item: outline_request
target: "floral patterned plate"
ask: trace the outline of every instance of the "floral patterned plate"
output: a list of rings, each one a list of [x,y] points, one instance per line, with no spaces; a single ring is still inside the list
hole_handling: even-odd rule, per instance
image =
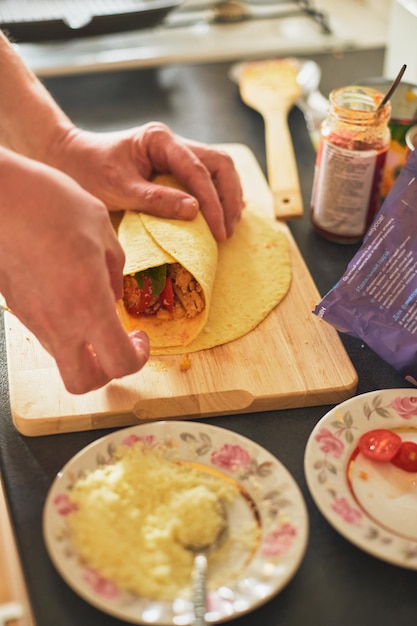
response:
[[[129,446],[139,439],[146,445],[165,444],[180,460],[205,465],[227,480],[237,481],[248,510],[242,514],[256,519],[260,529],[258,546],[228,583],[209,593],[207,618],[208,623],[218,623],[233,619],[252,610],[266,602],[283,588],[297,571],[305,552],[308,536],[308,521],[306,508],[301,492],[291,475],[277,459],[251,440],[220,427],[191,422],[166,421],[140,425],[120,430],[104,437],[84,448],[65,465],[52,484],[45,504],[43,524],[45,542],[50,556],[55,566],[68,585],[87,601],[99,609],[127,622],[143,624],[187,626],[193,622],[192,602],[183,599],[172,602],[156,602],[119,588],[110,580],[105,580],[81,562],[71,542],[66,519],[71,510],[71,503],[68,496],[73,484],[82,473],[111,462],[115,448],[120,445]],[[228,522],[233,525],[233,513]]]
[[[404,441],[417,441],[417,389],[392,389],[372,392],[354,397],[333,408],[318,422],[311,434],[305,451],[305,473],[310,493],[324,516],[342,535],[363,550],[385,561],[411,569],[417,569],[417,474],[405,471],[388,462],[369,461],[357,448],[358,439],[365,432],[376,429],[387,429],[397,432]]]

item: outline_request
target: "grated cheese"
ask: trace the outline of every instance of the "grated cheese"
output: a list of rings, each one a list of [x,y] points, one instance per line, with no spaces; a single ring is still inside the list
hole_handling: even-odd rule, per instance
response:
[[[194,555],[181,544],[181,537],[211,539],[218,532],[219,512],[212,502],[232,503],[240,494],[237,486],[189,465],[176,463],[164,457],[160,450],[147,448],[137,441],[134,446],[118,448],[116,463],[98,468],[77,480],[69,497],[78,508],[67,517],[73,544],[80,558],[91,568],[123,589],[151,599],[168,600],[189,595],[191,571]],[[221,557],[223,546],[212,554]],[[251,542],[255,541],[256,533],[253,529]],[[223,575],[231,576],[227,566]],[[222,581],[217,579],[216,584],[220,585]],[[233,535],[226,540],[233,541]]]

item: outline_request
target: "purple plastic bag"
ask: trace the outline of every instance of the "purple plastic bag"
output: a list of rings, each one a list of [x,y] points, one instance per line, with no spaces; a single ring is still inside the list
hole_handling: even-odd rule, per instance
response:
[[[339,282],[327,293],[316,307],[314,313],[341,332],[360,338],[376,353],[403,375],[408,381],[417,386],[417,149],[409,158],[369,229],[360,248],[351,261]]]

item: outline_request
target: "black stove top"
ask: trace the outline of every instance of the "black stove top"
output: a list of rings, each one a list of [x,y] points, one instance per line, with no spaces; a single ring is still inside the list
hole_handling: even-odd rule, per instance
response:
[[[77,38],[153,27],[160,22],[174,8],[180,4],[181,0],[28,0],[0,0],[0,28],[15,42],[29,42]]]

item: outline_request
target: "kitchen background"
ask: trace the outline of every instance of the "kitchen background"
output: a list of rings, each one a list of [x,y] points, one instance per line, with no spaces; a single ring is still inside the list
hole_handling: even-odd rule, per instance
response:
[[[417,38],[415,34],[417,26],[417,0],[302,0],[290,2],[277,0],[121,0],[0,0],[0,25],[43,19],[51,20],[63,16],[70,38],[64,40],[21,42],[16,44],[22,57],[39,76],[53,76],[136,67],[144,67],[185,62],[201,63],[265,57],[302,56],[325,53],[340,54],[349,51],[386,48],[384,74],[388,78],[393,77],[404,62],[408,64],[406,81],[417,82]],[[77,36],[91,21],[93,15],[132,11],[144,11],[145,27],[84,37]],[[155,19],[156,24],[147,25]]]

